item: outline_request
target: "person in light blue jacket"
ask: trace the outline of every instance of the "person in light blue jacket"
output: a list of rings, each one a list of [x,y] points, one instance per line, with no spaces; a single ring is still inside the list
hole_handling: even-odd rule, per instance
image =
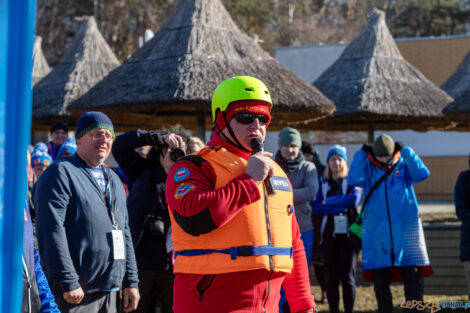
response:
[[[353,186],[363,187],[365,198],[373,186],[388,170],[390,173],[373,192],[364,209],[362,228],[362,264],[366,281],[372,279],[380,313],[393,311],[392,298],[389,285],[391,281],[403,281],[405,289],[405,296],[407,301],[423,299],[423,277],[432,273],[426,247],[422,225],[418,211],[417,200],[412,185],[421,182],[431,173],[411,147],[404,147],[402,143],[395,143],[391,137],[385,134],[378,137],[374,143],[373,147],[365,145],[355,154],[348,177],[348,183]]]

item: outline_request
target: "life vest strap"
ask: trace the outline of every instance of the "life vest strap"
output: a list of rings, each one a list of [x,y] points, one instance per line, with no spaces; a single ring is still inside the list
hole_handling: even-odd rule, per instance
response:
[[[205,255],[213,253],[217,253],[230,254],[233,261],[239,256],[269,255],[289,255],[292,259],[293,255],[293,247],[276,247],[273,245],[264,245],[262,246],[249,246],[233,247],[226,249],[219,250],[213,249],[195,249],[179,251],[175,251],[175,259],[178,255],[187,256],[198,256]]]

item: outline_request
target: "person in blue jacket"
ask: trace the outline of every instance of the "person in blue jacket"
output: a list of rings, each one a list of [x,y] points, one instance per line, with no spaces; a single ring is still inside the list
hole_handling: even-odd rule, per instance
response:
[[[358,251],[354,247],[349,236],[348,228],[355,220],[358,214],[356,207],[361,198],[361,189],[349,186],[347,182],[348,171],[346,150],[344,146],[336,145],[330,149],[327,158],[327,165],[324,176],[320,178],[320,187],[313,205],[314,212],[323,216],[319,233],[320,248],[325,262],[326,284],[326,290],[330,313],[339,313],[339,290],[338,286],[341,280],[343,290],[343,301],[345,313],[352,313],[353,311],[356,289],[356,268]]]
[[[372,193],[368,202],[365,206],[362,225],[362,264],[364,272],[364,279],[369,280],[372,276],[378,307],[378,312],[393,312],[392,297],[389,286],[391,281],[403,281],[406,301],[423,300],[423,277],[432,273],[426,247],[422,225],[418,211],[417,200],[412,185],[422,181],[428,177],[430,173],[426,166],[412,148],[404,147],[402,143],[395,143],[390,136],[383,134],[376,139],[373,146],[365,145],[355,154],[348,177],[348,183],[353,186],[363,187],[365,198],[373,185],[386,173],[391,172]]]
[[[23,266],[23,290],[22,313],[34,313],[38,312],[43,313],[60,313],[51,291],[50,290],[48,282],[45,276],[40,263],[40,257],[37,251],[34,247],[33,231],[33,227],[27,204],[26,203],[24,211],[24,218],[25,222],[24,231],[23,254],[22,258]]]
[[[60,313],[54,299],[54,296],[50,290],[48,282],[45,276],[40,263],[40,258],[38,253],[34,246],[34,238],[33,227],[29,203],[30,191],[28,188],[28,199],[25,203],[24,212],[24,220],[23,251],[22,259],[23,267],[23,286],[22,313]],[[30,154],[28,153],[27,175],[28,181],[28,185],[31,185],[33,181],[33,176],[30,159]]]

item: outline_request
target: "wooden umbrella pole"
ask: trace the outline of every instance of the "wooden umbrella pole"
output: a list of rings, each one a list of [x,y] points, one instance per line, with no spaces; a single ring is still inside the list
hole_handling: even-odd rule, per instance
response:
[[[368,142],[369,144],[373,144],[374,140],[374,125],[373,123],[369,123],[368,126]]]
[[[197,110],[197,135],[204,143],[206,142],[205,137],[205,110],[203,109],[199,109],[201,110]]]

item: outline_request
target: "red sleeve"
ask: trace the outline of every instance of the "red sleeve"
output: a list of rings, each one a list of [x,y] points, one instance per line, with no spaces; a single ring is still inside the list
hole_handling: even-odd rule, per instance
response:
[[[292,236],[293,236],[293,250],[294,265],[291,273],[287,275],[283,283],[283,287],[286,293],[286,297],[292,312],[300,312],[311,308],[315,308],[316,305],[313,298],[310,287],[309,275],[305,250],[300,235],[299,227],[296,218],[293,218]]]
[[[190,234],[195,236],[209,232],[223,225],[232,219],[242,208],[251,203],[260,199],[260,194],[257,185],[249,175],[243,174],[233,179],[226,185],[218,189],[214,189],[216,178],[214,171],[208,162],[199,157],[193,155],[183,159],[175,164],[168,175],[166,183],[166,200],[175,220],[182,229]]]

